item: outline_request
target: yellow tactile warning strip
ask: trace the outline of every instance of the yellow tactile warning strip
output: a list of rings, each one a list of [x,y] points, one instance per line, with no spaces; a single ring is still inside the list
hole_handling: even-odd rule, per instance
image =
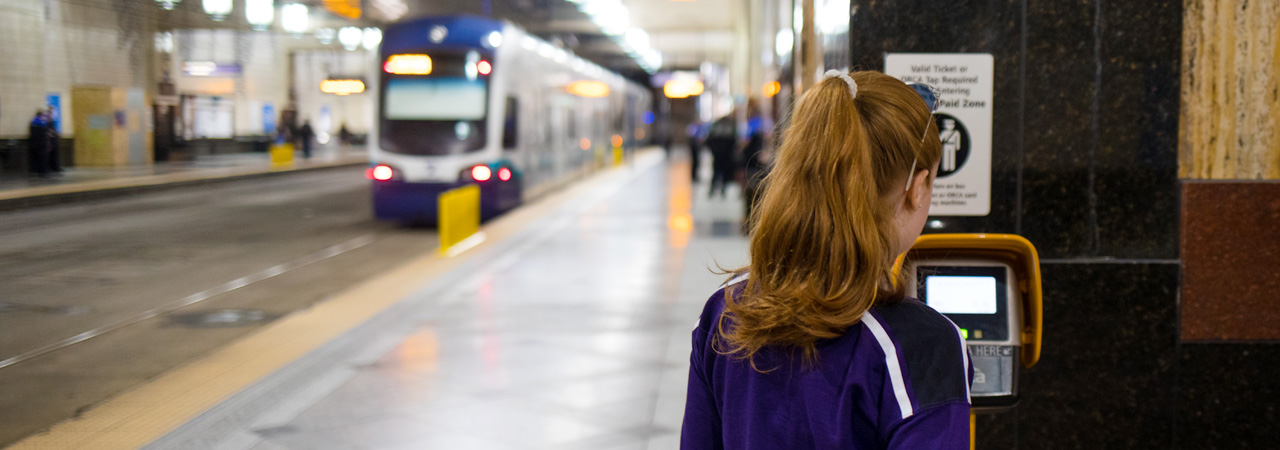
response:
[[[367,281],[309,309],[297,312],[202,359],[165,373],[153,381],[140,385],[89,410],[77,418],[62,422],[45,432],[28,437],[9,448],[16,449],[128,449],[141,447],[163,436],[261,379],[345,333],[456,267],[476,252],[472,251],[453,258],[443,257],[433,252],[384,275]],[[562,204],[589,192],[612,177],[621,175],[617,169],[600,173],[570,188],[548,196],[509,213],[485,226],[484,231],[490,238],[476,249],[494,245],[519,232],[539,217],[546,215]],[[662,155],[651,152],[636,159],[646,161],[641,166],[658,163]]]
[[[0,191],[0,201],[57,195],[77,194],[87,192],[134,188],[168,184],[211,180],[268,173],[324,168],[355,164],[367,161],[367,156],[342,156],[329,161],[300,163],[295,165],[197,169],[171,173],[123,177],[45,186]]]

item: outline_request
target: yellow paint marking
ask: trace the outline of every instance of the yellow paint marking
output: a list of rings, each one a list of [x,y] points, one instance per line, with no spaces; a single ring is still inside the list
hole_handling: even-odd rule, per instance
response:
[[[66,449],[70,448],[123,449],[139,448],[163,436],[265,377],[356,327],[481,252],[467,252],[458,257],[448,258],[432,252],[427,256],[411,261],[387,274],[367,281],[313,307],[290,315],[201,359],[163,374],[154,380],[131,389],[89,410],[77,418],[61,422],[48,431],[28,437],[9,448],[18,449]],[[563,190],[510,212],[488,224],[484,231],[490,238],[475,248],[484,248],[505,240],[564,203],[588,193],[608,179],[622,175],[617,169],[600,173],[569,189]],[[660,157],[649,158],[656,164]]]
[[[212,180],[233,177],[268,173],[343,166],[367,161],[366,156],[344,157],[333,161],[312,163],[304,165],[290,165],[267,167],[214,168],[162,174],[134,176],[28,188],[0,191],[0,201],[53,195],[74,194],[95,191],[134,188],[184,182]]]

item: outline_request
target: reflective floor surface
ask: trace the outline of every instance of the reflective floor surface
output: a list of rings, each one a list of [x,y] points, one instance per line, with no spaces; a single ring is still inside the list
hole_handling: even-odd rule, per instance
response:
[[[725,278],[711,271],[717,266],[730,267],[745,262],[746,241],[737,233],[742,201],[734,191],[727,200],[706,200],[690,186],[687,164],[660,162],[633,166],[625,176],[530,224],[508,242],[481,250],[472,260],[358,328],[264,380],[152,444],[151,448],[199,447],[234,448],[430,448],[505,449],[538,448],[628,449],[677,447],[685,391],[690,335],[705,299]]]

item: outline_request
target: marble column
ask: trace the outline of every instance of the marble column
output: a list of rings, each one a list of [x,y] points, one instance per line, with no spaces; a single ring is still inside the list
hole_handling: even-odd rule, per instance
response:
[[[1272,426],[1280,417],[1274,406],[1280,398],[1280,382],[1273,374],[1280,361],[1280,252],[1280,1],[1184,0],[1179,153],[1179,173],[1182,178],[1181,235],[1182,283],[1180,288],[1177,443],[1188,448],[1227,447],[1272,447],[1279,434]]]
[[[1186,0],[1184,13],[1180,125],[1180,176],[1193,179],[1280,179],[1280,107],[1280,19],[1280,2],[1239,0]]]

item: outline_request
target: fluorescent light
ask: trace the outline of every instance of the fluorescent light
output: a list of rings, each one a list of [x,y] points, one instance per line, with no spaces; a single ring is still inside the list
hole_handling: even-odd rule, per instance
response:
[[[817,28],[822,34],[838,34],[848,31],[851,5],[849,0],[825,0],[819,11],[815,16]]]
[[[246,0],[245,7],[245,11],[246,19],[250,24],[253,29],[261,31],[269,28],[274,19],[274,0]]]
[[[380,29],[375,27],[368,27],[363,30],[363,36],[362,41],[363,47],[367,50],[376,50],[382,39],[382,33]]]
[[[775,51],[779,58],[783,57],[792,51],[794,43],[794,32],[790,29],[785,28],[778,31],[775,37]]]
[[[281,12],[281,24],[283,29],[287,32],[295,34],[301,34],[306,32],[309,26],[309,12],[308,7],[302,4],[294,3],[282,5]]]
[[[345,50],[352,51],[359,47],[362,41],[362,33],[359,27],[342,27],[338,32],[338,40]]]
[[[233,4],[231,0],[203,0],[203,8],[205,13],[209,15],[212,20],[217,21],[223,21],[231,13]]]
[[[591,98],[599,98],[608,96],[610,89],[608,85],[602,82],[596,81],[582,80],[569,83],[566,87],[566,91],[573,95]]]
[[[638,28],[629,28],[625,34],[625,42],[629,44],[634,50],[638,51],[649,48],[650,44],[650,38],[648,34],[645,30]]]

